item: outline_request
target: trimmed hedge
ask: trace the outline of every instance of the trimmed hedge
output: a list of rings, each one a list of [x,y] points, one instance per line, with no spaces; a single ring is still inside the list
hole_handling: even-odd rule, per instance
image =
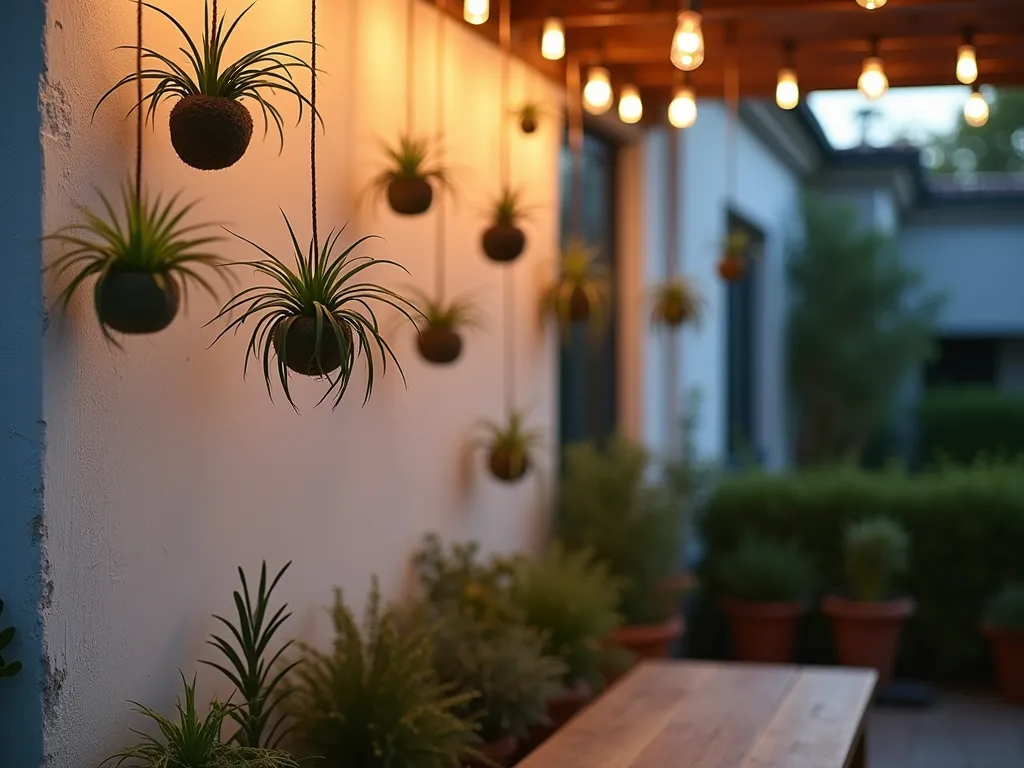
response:
[[[964,387],[938,388],[923,395],[918,411],[919,457],[925,465],[941,459],[960,464],[971,464],[978,456],[1009,457],[1024,454],[1024,395],[985,387]]]
[[[903,524],[911,538],[910,567],[896,585],[918,601],[918,614],[907,624],[901,647],[900,674],[938,679],[980,681],[988,678],[987,650],[977,626],[986,602],[1005,582],[1024,579],[1024,465],[950,468],[910,476],[902,472],[873,473],[847,468],[781,475],[747,474],[724,479],[698,523],[706,549],[700,575],[704,591],[694,604],[689,641],[691,655],[722,658],[728,655],[728,634],[716,604],[721,590],[714,577],[718,561],[735,547],[747,531],[795,541],[816,560],[825,589],[839,588],[843,582],[841,544],[844,525],[855,519],[885,515]],[[806,663],[830,663],[833,659],[830,627],[817,612],[807,619],[801,633],[799,660]]]

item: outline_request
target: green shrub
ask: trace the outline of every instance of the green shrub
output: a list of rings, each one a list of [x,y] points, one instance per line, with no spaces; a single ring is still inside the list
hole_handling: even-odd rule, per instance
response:
[[[907,569],[893,581],[892,588],[914,597],[918,604],[917,615],[907,624],[901,644],[901,668],[906,674],[980,681],[988,674],[986,647],[977,630],[980,608],[1003,583],[1024,580],[1024,474],[1018,466],[953,467],[912,476],[900,471],[869,473],[849,468],[779,475],[745,474],[724,479],[710,500],[699,524],[707,556],[700,573],[707,599],[700,600],[687,633],[698,655],[725,655],[728,647],[727,630],[715,604],[723,591],[716,572],[721,559],[736,548],[745,531],[795,542],[819,564],[823,588],[837,588],[844,582],[843,533],[849,522],[884,515],[905,528],[913,544]],[[800,659],[810,663],[825,663],[832,659],[832,640],[827,622],[817,615],[809,621],[800,646]]]
[[[1024,582],[1007,584],[995,594],[987,604],[984,616],[986,624],[999,628],[1024,630]]]
[[[869,602],[882,600],[886,595],[894,575],[904,570],[907,566],[910,546],[908,537],[903,528],[888,518],[880,517],[849,523],[844,530],[843,539],[844,566],[847,586],[855,600]]]
[[[746,535],[735,549],[721,558],[718,568],[719,582],[725,594],[738,600],[761,603],[798,601],[808,598],[813,593],[815,581],[815,570],[812,562],[799,546],[791,542],[784,542],[769,538]]]
[[[944,387],[927,392],[922,398],[918,411],[919,455],[925,464],[939,459],[961,464],[971,464],[978,456],[1011,457],[1024,454],[1024,395],[983,387]]]

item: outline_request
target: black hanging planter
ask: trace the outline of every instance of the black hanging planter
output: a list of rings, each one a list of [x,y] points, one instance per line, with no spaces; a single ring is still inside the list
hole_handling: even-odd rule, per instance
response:
[[[508,483],[515,483],[527,474],[530,466],[529,457],[525,451],[512,450],[503,446],[496,446],[490,450],[488,458],[488,466],[493,477],[500,481]]]
[[[526,239],[524,231],[518,227],[511,225],[495,224],[484,231],[482,238],[482,248],[487,257],[496,262],[505,263],[513,261],[519,257],[525,249]]]
[[[178,311],[180,303],[180,288],[176,280],[169,274],[119,268],[114,267],[97,282],[94,293],[95,306],[98,318],[104,326],[125,334],[150,334],[163,330],[172,322]]]
[[[418,341],[418,348],[421,355],[426,361],[440,365],[450,364],[457,360],[461,354],[463,343],[459,334],[451,328],[442,326],[426,326],[420,330]]]
[[[398,177],[391,180],[387,187],[387,197],[389,205],[395,213],[402,215],[417,215],[425,213],[431,207],[433,196],[433,191],[429,182],[423,178],[406,178]]]
[[[241,103],[231,98],[190,95],[182,98],[175,105],[170,114],[170,132],[172,145],[181,160],[191,167],[201,170],[220,170],[232,166],[245,154],[253,132],[253,121],[249,110]]]
[[[298,317],[290,324],[286,335],[282,333],[283,322],[278,324],[273,332],[273,344],[276,353],[281,356],[282,339],[286,342],[283,358],[286,366],[296,373],[306,376],[318,377],[330,374],[341,366],[343,355],[351,346],[353,341],[351,329],[345,323],[341,323],[346,346],[340,346],[333,328],[325,319],[320,339],[319,356],[317,356],[316,333],[317,318],[309,317]]]

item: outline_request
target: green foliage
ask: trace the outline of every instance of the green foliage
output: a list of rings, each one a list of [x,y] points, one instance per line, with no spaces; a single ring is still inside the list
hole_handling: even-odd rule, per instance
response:
[[[434,667],[433,648],[437,624],[424,620],[404,621],[397,611],[382,608],[378,586],[374,580],[362,628],[344,602],[338,589],[331,613],[336,637],[328,653],[302,644],[304,663],[293,672],[296,695],[288,702],[295,718],[295,739],[305,754],[319,756],[331,766],[349,765],[364,768],[455,768],[476,742],[475,725],[458,714],[472,696],[453,693],[452,687],[441,682]]]
[[[573,238],[569,241],[561,255],[561,274],[555,283],[548,288],[543,297],[544,306],[554,315],[564,330],[574,323],[573,312],[575,302],[585,301],[589,311],[588,318],[593,333],[599,333],[603,328],[608,316],[611,298],[610,276],[606,267],[597,261],[598,252],[581,240]]]
[[[805,552],[795,543],[747,534],[735,549],[721,558],[718,564],[718,581],[726,594],[738,600],[760,603],[800,601],[809,598],[814,590],[816,577],[814,564]]]
[[[209,714],[204,718],[199,717],[195,704],[195,679],[191,684],[181,675],[185,691],[184,705],[179,697],[176,703],[177,721],[172,720],[149,708],[134,702],[137,712],[152,721],[159,731],[156,736],[134,731],[140,738],[139,743],[112,756],[101,764],[128,765],[140,768],[298,768],[298,763],[285,752],[222,742],[220,734],[224,720],[233,714],[236,708],[229,704],[213,701]]]
[[[1024,454],[1024,397],[1017,393],[1002,391],[987,387],[945,387],[929,391],[922,396],[918,411],[919,457],[925,462],[936,460],[968,464],[983,456],[1008,458]]]
[[[463,328],[479,327],[482,323],[482,317],[476,302],[470,298],[458,297],[446,301],[442,299],[434,299],[424,292],[415,290],[416,304],[421,314],[417,319],[417,323],[421,330],[431,327],[452,330]]]
[[[990,104],[990,116],[986,125],[976,128],[969,126],[961,114],[955,132],[950,136],[937,139],[930,147],[935,153],[935,171],[942,174],[963,173],[1018,173],[1024,170],[1024,90],[1006,88],[995,89],[986,97]]]
[[[569,552],[555,542],[543,558],[521,557],[516,560],[511,592],[512,603],[520,610],[526,623],[543,634],[545,653],[558,658],[566,665],[564,680],[567,688],[581,681],[597,687],[601,682],[602,663],[604,657],[603,642],[621,622],[617,612],[622,585],[610,574],[608,564],[598,560],[587,550]]]
[[[678,326],[686,323],[699,324],[705,307],[705,302],[693,282],[685,277],[676,277],[668,280],[655,288],[653,292],[654,299],[651,316],[652,325]]]
[[[284,124],[279,109],[266,99],[267,92],[281,92],[293,96],[298,103],[300,121],[304,105],[320,115],[294,82],[294,70],[312,71],[311,66],[287,49],[297,45],[310,45],[309,41],[289,40],[254,50],[225,66],[224,51],[236,27],[253,6],[254,1],[228,26],[226,18],[220,18],[216,28],[211,30],[209,2],[205,4],[203,35],[200,49],[179,21],[169,13],[154,5],[142,3],[146,7],[159,13],[172,23],[181,35],[186,46],[179,48],[186,58],[184,67],[152,48],[143,47],[143,60],[155,65],[125,76],[102,96],[96,109],[117,90],[140,80],[154,83],[154,88],[132,109],[146,109],[148,119],[153,120],[158,103],[165,98],[202,95],[213,98],[225,98],[238,101],[249,97],[260,105],[266,130],[273,120],[283,149]],[[120,47],[135,51],[135,45]]]
[[[2,652],[11,645],[16,635],[16,631],[14,627],[0,628],[0,679],[13,677],[21,671],[23,664],[19,661],[14,661],[8,662],[3,659]],[[0,617],[2,617],[4,607],[4,603],[0,599]]]
[[[1024,582],[1005,584],[987,603],[984,614],[985,623],[992,627],[1024,631]]]
[[[388,165],[371,180],[371,186],[380,193],[385,191],[392,181],[402,179],[413,180],[434,180],[445,186],[450,185],[450,175],[448,169],[431,161],[432,152],[430,139],[425,137],[417,137],[407,134],[400,134],[397,145],[382,144],[383,149]]]
[[[227,302],[211,323],[238,310],[242,311],[218,335],[215,343],[230,331],[235,331],[251,319],[255,322],[246,353],[244,369],[247,373],[250,359],[262,357],[262,367],[268,393],[272,400],[271,348],[277,335],[281,338],[282,354],[277,356],[277,375],[288,402],[295,408],[288,386],[289,370],[284,361],[288,330],[297,318],[316,318],[316,350],[313,362],[331,384],[320,402],[335,392],[333,407],[337,407],[347,390],[358,358],[364,359],[367,375],[363,404],[369,401],[375,380],[374,347],[379,355],[384,374],[390,357],[404,378],[401,366],[388,342],[382,337],[379,322],[370,304],[382,304],[396,309],[411,323],[415,323],[412,313],[419,312],[410,302],[391,290],[376,284],[356,280],[369,268],[387,265],[403,268],[393,261],[352,255],[360,245],[376,236],[363,236],[339,253],[335,253],[342,230],[332,230],[318,251],[311,240],[307,253],[303,252],[288,218],[284,216],[297,266],[294,270],[271,252],[244,237],[233,235],[258,250],[266,258],[236,263],[251,268],[271,281],[271,285],[246,288]],[[336,374],[326,373],[320,359],[320,340],[329,332],[342,352],[342,363]]]
[[[674,596],[659,591],[659,583],[671,575],[682,550],[685,529],[686,505],[674,483],[651,483],[645,478],[652,463],[646,450],[620,437],[613,437],[603,450],[589,443],[568,446],[565,451],[563,476],[558,489],[557,537],[570,551],[591,550],[598,559],[607,563],[611,573],[624,584],[618,610],[627,624],[641,624],[664,620],[674,607]]]
[[[509,186],[504,186],[493,204],[491,217],[494,224],[511,227],[517,226],[522,219],[526,217],[526,211],[522,201],[522,192]]]
[[[844,560],[847,583],[854,597],[861,601],[878,601],[885,598],[894,575],[903,571],[908,566],[910,543],[907,534],[901,526],[885,516],[850,523],[844,531]]]
[[[270,601],[274,589],[291,564],[287,563],[268,584],[266,562],[263,562],[254,601],[242,568],[238,569],[242,590],[233,592],[237,623],[233,624],[221,616],[214,617],[230,631],[234,643],[216,634],[207,642],[222,653],[228,663],[202,662],[218,670],[233,683],[244,702],[229,713],[240,728],[233,739],[244,746],[264,746],[275,748],[286,738],[288,729],[280,730],[285,720],[277,711],[292,692],[280,685],[298,661],[276,668],[277,663],[292,644],[292,640],[287,641],[267,661],[264,657],[276,633],[292,614],[286,612],[287,604],[271,614]]]
[[[890,238],[877,231],[858,229],[855,210],[807,198],[804,204],[804,239],[791,252],[787,273],[792,297],[788,327],[788,380],[793,402],[798,410],[797,457],[802,465],[818,464],[859,457],[870,435],[887,413],[906,372],[932,354],[933,322],[942,301],[936,294],[920,297],[920,275],[902,266]]]

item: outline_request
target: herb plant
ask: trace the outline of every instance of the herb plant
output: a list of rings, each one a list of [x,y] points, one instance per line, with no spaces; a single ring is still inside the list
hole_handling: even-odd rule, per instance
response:
[[[16,632],[14,626],[0,629],[0,679],[13,677],[21,671],[23,664],[19,661],[5,661],[2,655],[3,651],[8,648],[15,638]],[[0,617],[3,613],[4,603],[0,599]]]
[[[909,538],[905,530],[896,522],[888,518],[880,517],[851,523],[844,531],[844,558],[847,581],[855,599],[862,601],[879,601],[884,599],[890,586],[893,576],[908,566]]]
[[[718,580],[725,594],[735,599],[754,603],[793,602],[806,600],[814,590],[815,572],[813,564],[804,551],[795,544],[747,535],[742,539],[735,550],[723,557],[718,567]]]

